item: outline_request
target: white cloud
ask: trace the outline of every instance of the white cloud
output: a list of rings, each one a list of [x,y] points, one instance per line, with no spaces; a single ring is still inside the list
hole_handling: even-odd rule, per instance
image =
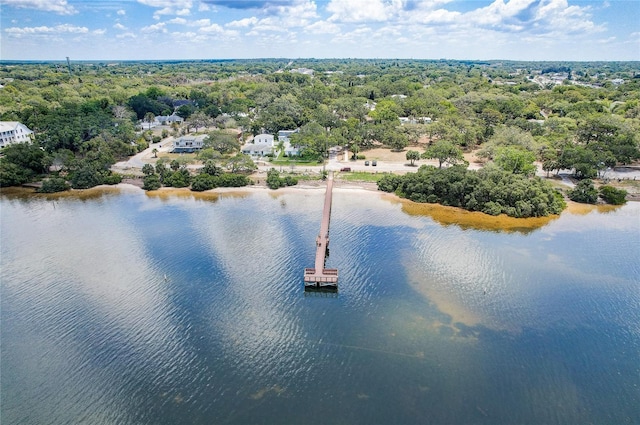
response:
[[[106,31],[105,29],[99,29],[92,31],[92,34],[97,35],[103,35],[107,32]]]
[[[5,29],[6,33],[12,36],[19,37],[31,35],[49,35],[72,34],[85,34],[89,33],[89,29],[85,27],[80,27],[68,24],[62,24],[52,27],[45,26],[33,27],[25,27],[21,28],[15,27]]]
[[[158,20],[160,15],[168,15],[187,16],[191,14],[190,10],[193,4],[192,0],[137,0],[139,3],[159,9],[154,14],[154,18]]]
[[[116,38],[120,39],[129,38],[136,38],[136,36],[135,34],[131,32],[126,32],[128,33],[124,33],[116,35]]]
[[[141,32],[146,33],[166,33],[168,32],[166,28],[165,29],[166,23],[162,22],[160,23],[144,27],[141,30]]]
[[[184,25],[188,22],[186,19],[177,17],[167,21],[167,23],[172,24]]]
[[[206,18],[207,19],[202,19],[192,22],[192,25],[200,27],[205,26],[211,25],[210,19]]]
[[[128,28],[123,25],[119,23],[117,23],[113,25],[113,28],[120,30],[128,30],[126,29]]]
[[[21,8],[35,9],[50,12],[54,12],[63,15],[71,15],[79,12],[72,6],[68,4],[66,0],[2,0],[3,6],[7,6]]]
[[[192,6],[192,0],[138,0],[138,4],[139,3],[152,7],[159,8],[176,8],[174,9],[191,8]]]
[[[319,21],[307,26],[305,29],[305,31],[315,34],[336,34],[340,32],[339,26],[331,22],[325,21]]]
[[[347,22],[379,22],[387,20],[391,17],[399,2],[385,3],[381,0],[331,0],[325,9],[332,14],[328,21]]]
[[[229,27],[244,28],[257,24],[259,20],[257,17],[249,17],[251,18],[246,18],[230,22],[225,25]]]
[[[120,15],[125,15],[126,13],[126,11],[122,9],[121,9],[117,11],[117,14]]]

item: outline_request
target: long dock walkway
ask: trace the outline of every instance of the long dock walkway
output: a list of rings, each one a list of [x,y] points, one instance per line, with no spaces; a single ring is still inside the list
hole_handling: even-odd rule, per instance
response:
[[[332,199],[333,173],[330,173],[327,181],[322,220],[320,231],[316,240],[316,245],[315,268],[305,268],[304,275],[305,286],[320,287],[333,287],[337,288],[338,276],[338,269],[325,269],[325,263],[328,251],[329,239],[329,233]]]

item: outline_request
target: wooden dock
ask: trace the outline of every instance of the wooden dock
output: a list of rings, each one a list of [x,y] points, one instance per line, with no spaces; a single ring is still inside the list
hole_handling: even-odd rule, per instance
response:
[[[338,275],[338,269],[325,269],[325,264],[328,253],[330,220],[332,203],[333,174],[331,173],[328,177],[324,203],[323,213],[320,231],[316,239],[316,245],[315,268],[305,268],[304,273],[304,279],[305,287],[324,288],[328,289],[333,288],[337,289]]]

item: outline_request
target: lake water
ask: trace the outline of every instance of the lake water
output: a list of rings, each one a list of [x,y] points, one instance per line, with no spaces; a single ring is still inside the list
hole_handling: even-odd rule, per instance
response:
[[[197,196],[188,193],[159,196],[128,189],[86,192],[82,196],[40,197],[5,192],[0,196],[1,252],[1,424],[429,424],[640,424],[640,202],[601,210],[591,207],[548,220],[499,222],[449,209],[403,203],[386,196],[345,188],[334,189],[329,265],[341,271],[338,296],[308,295],[303,291],[302,270],[312,265],[324,194],[323,189]]]

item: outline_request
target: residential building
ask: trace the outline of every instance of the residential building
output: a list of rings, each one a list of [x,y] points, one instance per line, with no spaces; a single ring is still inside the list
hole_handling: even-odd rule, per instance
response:
[[[258,145],[263,144],[271,146],[274,146],[274,136],[270,134],[259,134],[253,137],[253,144],[254,144]]]
[[[185,120],[183,118],[179,116],[174,113],[174,114],[167,116],[159,116],[155,117],[155,121],[154,126],[157,125],[170,125],[175,122],[177,123],[181,123]]]
[[[290,137],[292,134],[300,132],[298,128],[294,130],[280,130],[278,133],[278,141],[283,143],[284,151],[285,156],[294,156],[299,155],[299,147],[291,145]]]
[[[204,139],[207,135],[201,135],[199,136],[184,136],[174,140],[173,145],[173,153],[190,153],[194,152],[203,148]]]
[[[274,148],[272,145],[248,143],[242,147],[242,153],[250,156],[256,158],[266,156],[273,153]]]
[[[20,122],[12,121],[0,121],[0,149],[11,144],[27,142],[33,140],[33,131]]]
[[[262,133],[264,134],[259,134],[254,137],[251,142],[244,145],[241,150],[243,154],[249,155],[253,157],[262,157],[274,153],[275,140],[273,135]]]

